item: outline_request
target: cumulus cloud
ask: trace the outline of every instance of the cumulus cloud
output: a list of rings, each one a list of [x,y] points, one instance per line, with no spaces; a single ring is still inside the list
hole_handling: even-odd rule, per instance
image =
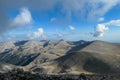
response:
[[[75,27],[71,25],[67,26],[69,27],[70,31],[66,32],[56,30],[56,35],[58,39],[64,39],[69,36],[74,34],[74,32],[73,32],[75,29]]]
[[[105,33],[105,32],[109,30],[110,29],[103,24],[98,24],[95,29],[95,31],[94,36],[97,37],[102,37]]]
[[[69,29],[71,30],[75,30],[75,27],[71,25],[69,25]]]
[[[120,4],[120,0],[108,0],[110,1],[106,0],[30,0],[32,1],[26,0],[0,0],[0,34],[6,33],[6,32],[11,30],[15,28],[16,28],[16,26],[20,24],[21,25],[27,24],[32,21],[30,20],[32,19],[31,16],[30,12],[27,8],[23,9],[21,9],[21,11],[19,15],[15,17],[12,23],[15,25],[12,27],[7,24],[11,23],[9,22],[10,18],[8,16],[8,11],[13,10],[17,10],[22,7],[25,6],[29,8],[31,10],[37,12],[47,12],[51,11],[51,13],[55,13],[57,20],[60,20],[61,15],[64,15],[64,18],[62,19],[66,20],[67,19],[63,19],[67,17],[68,19],[72,19],[72,15],[74,14],[74,16],[78,18],[80,19],[97,19],[102,16],[103,16],[111,9],[115,6]],[[58,7],[58,11],[56,13],[55,11]],[[111,24],[115,23],[113,22],[115,21],[111,21]],[[51,21],[53,21],[56,19],[51,19]],[[26,16],[24,15],[29,14]],[[67,23],[66,21],[65,25]],[[83,17],[81,18],[78,17]],[[104,24],[107,25],[109,24]],[[119,24],[118,22],[117,24]],[[48,6],[45,6],[46,5]]]
[[[31,24],[32,20],[32,17],[30,11],[26,8],[21,8],[20,12],[21,13],[17,15],[13,20],[11,26],[23,26],[29,24]]]
[[[43,39],[46,39],[45,33],[43,29],[44,28],[38,28],[38,30],[32,34],[31,34],[27,36],[31,39],[39,39],[37,38],[41,39],[39,38]]]
[[[108,22],[99,24],[95,27],[95,31],[93,35],[95,37],[102,37],[106,32],[107,31],[108,31],[110,26],[115,27],[116,26],[120,26],[120,20],[119,19],[117,20],[112,20]],[[107,28],[107,26],[108,26],[108,27]]]
[[[70,17],[74,14],[75,16],[80,17],[80,16],[84,18],[82,19],[87,19],[87,18],[91,19],[94,18],[98,19],[100,16],[104,16],[107,12],[115,6],[119,4],[120,4],[120,0],[108,0],[110,1],[106,0],[49,0],[51,1],[47,0],[30,0],[32,1],[26,0],[20,0],[18,1],[14,0],[10,0],[10,3],[9,0],[0,0],[0,13],[1,11],[0,16],[0,32],[5,32],[8,28],[9,27],[5,25],[8,24],[9,20],[9,18],[7,14],[8,10],[14,9],[18,9],[23,6],[25,6],[37,12],[49,11],[53,11],[54,13],[54,10],[58,7],[59,9],[57,14],[56,12],[56,17],[58,18],[62,14],[68,17]],[[20,19],[18,18],[17,17],[17,22],[15,19],[15,23],[17,23],[18,25]],[[29,14],[30,13],[26,11],[28,10],[23,10],[23,12],[25,12]],[[22,21],[21,23],[23,23]],[[4,29],[3,27],[4,25]],[[45,6],[46,5],[48,6]],[[58,14],[59,13],[61,14]]]
[[[20,27],[20,26],[24,26],[32,23],[32,17],[30,11],[26,7],[21,8],[20,13],[14,18],[13,19],[10,19],[9,17],[7,17],[7,15],[6,15],[7,13],[5,13],[5,11],[3,10],[1,11],[1,14],[0,14],[0,36],[5,34],[3,34],[14,29]],[[2,9],[0,4],[0,11]],[[1,4],[1,3],[0,3]]]

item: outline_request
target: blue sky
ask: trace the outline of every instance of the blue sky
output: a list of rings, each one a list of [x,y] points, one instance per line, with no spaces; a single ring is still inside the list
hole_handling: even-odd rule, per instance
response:
[[[44,39],[51,40],[56,40],[63,39],[72,41],[83,40],[89,40],[87,41],[94,40],[102,40],[112,42],[120,42],[120,1],[118,0],[109,0],[111,1],[103,0],[54,0],[30,0],[32,1],[27,0],[19,1],[15,0],[11,0],[11,2],[8,1],[10,0],[1,0],[0,3],[0,39],[1,41],[16,40],[40,40]]]

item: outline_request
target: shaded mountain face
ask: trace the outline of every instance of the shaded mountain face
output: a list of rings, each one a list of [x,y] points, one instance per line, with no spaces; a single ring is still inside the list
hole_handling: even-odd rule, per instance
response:
[[[76,74],[83,73],[83,72],[87,74],[99,73],[99,74],[108,73],[120,73],[120,44],[110,43],[102,41],[95,41],[89,42],[81,40],[81,41],[74,42],[64,41],[66,40],[54,41],[44,40],[42,41],[25,41],[13,42],[1,43],[0,46],[0,62],[3,63],[3,62],[13,66],[13,65],[15,66],[11,68],[15,68],[16,64],[18,67],[20,66],[25,70],[37,73],[49,73],[47,74],[54,73],[67,73]]]
[[[75,69],[80,72],[82,71],[95,73],[120,73],[120,45],[118,44],[109,43],[101,41],[94,41],[89,43],[82,48],[80,46],[74,47],[71,51],[70,49],[69,54],[66,55],[59,58],[55,61],[55,63],[62,67],[61,70],[61,71],[63,70],[67,72],[72,72],[72,68]],[[64,66],[67,66],[67,68],[68,69],[64,70]],[[77,51],[76,49],[77,47]]]

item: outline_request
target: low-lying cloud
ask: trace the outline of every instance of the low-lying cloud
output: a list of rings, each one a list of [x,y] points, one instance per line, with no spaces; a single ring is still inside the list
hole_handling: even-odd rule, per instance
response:
[[[38,30],[37,31],[33,33],[28,35],[29,38],[32,39],[45,39],[46,37],[45,33],[43,28],[38,28]]]

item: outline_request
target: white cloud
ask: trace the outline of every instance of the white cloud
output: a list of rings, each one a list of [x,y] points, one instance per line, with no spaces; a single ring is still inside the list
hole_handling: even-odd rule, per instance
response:
[[[14,9],[18,9],[18,8],[23,6],[23,5],[31,9],[36,12],[42,12],[46,14],[46,12],[52,11],[53,14],[55,12],[55,14],[57,18],[57,20],[60,20],[62,15],[64,15],[64,16],[63,20],[67,20],[68,22],[68,19],[64,19],[67,17],[65,16],[70,17],[69,19],[73,18],[71,17],[74,13],[74,16],[80,19],[86,19],[91,18],[89,19],[93,18],[97,19],[102,16],[103,16],[110,10],[116,6],[120,4],[120,0],[108,0],[110,1],[106,0],[30,0],[32,1],[26,0],[20,0],[18,1],[14,0],[10,0],[10,3],[9,0],[0,0],[0,33],[5,33],[5,32],[13,29],[17,27],[12,27],[11,29],[11,26],[9,24],[9,18],[6,12],[7,12]],[[17,17],[21,17],[22,16],[19,16],[24,14],[24,12],[30,14],[29,11],[28,9],[24,9],[26,10],[21,10],[21,13],[17,16],[16,17],[13,22],[13,23],[15,23],[13,24],[19,26],[17,25],[21,24],[19,25],[29,23],[31,20],[30,15],[28,20],[28,18],[29,17],[25,18],[26,16],[21,18],[17,18]],[[56,13],[54,10],[56,10],[58,7],[59,9]],[[78,17],[82,16],[81,17],[81,18]],[[54,20],[55,19],[51,20],[54,21]],[[46,5],[48,6],[45,6]],[[119,6],[118,7],[119,9]]]
[[[102,37],[105,33],[105,32],[109,30],[109,28],[108,27],[112,26],[112,27],[117,26],[119,26],[120,28],[120,20],[119,19],[117,20],[112,20],[108,22],[99,24],[95,27],[95,31],[93,35],[95,37]],[[107,28],[106,26],[107,26],[108,26]]]
[[[75,27],[71,25],[69,27],[70,30],[75,30]]]
[[[104,17],[101,17],[97,20],[101,22],[102,21],[104,21]]]
[[[120,4],[120,0],[108,0],[110,1],[106,0],[69,0],[71,1],[67,0],[64,0],[62,8],[63,9],[63,13],[64,13],[68,16],[66,17],[71,17],[73,13],[78,14],[75,16],[87,16],[85,17],[81,17],[83,18],[94,19],[98,19],[98,17],[103,16],[111,9],[118,4]]]
[[[120,0],[108,0],[110,1],[106,0],[92,0],[88,1],[90,3],[89,7],[90,5],[91,9],[89,13],[89,17],[93,18],[94,17],[104,16],[108,11],[118,4],[120,4]]]
[[[58,30],[56,30],[56,34],[54,35],[58,38],[56,39],[63,39],[64,37],[64,33]]]
[[[38,28],[38,30],[32,34],[31,34],[27,36],[31,39],[43,38],[46,38],[44,32],[43,28]]]
[[[112,20],[106,23],[104,23],[105,25],[110,26],[120,26],[120,19],[116,20]]]
[[[26,8],[21,8],[20,13],[21,14],[19,14],[14,18],[12,22],[12,26],[23,26],[27,24],[30,24],[32,21],[32,17],[30,11]]]
[[[105,33],[105,32],[109,30],[110,29],[103,24],[98,24],[95,29],[94,36],[95,37],[102,37]]]

